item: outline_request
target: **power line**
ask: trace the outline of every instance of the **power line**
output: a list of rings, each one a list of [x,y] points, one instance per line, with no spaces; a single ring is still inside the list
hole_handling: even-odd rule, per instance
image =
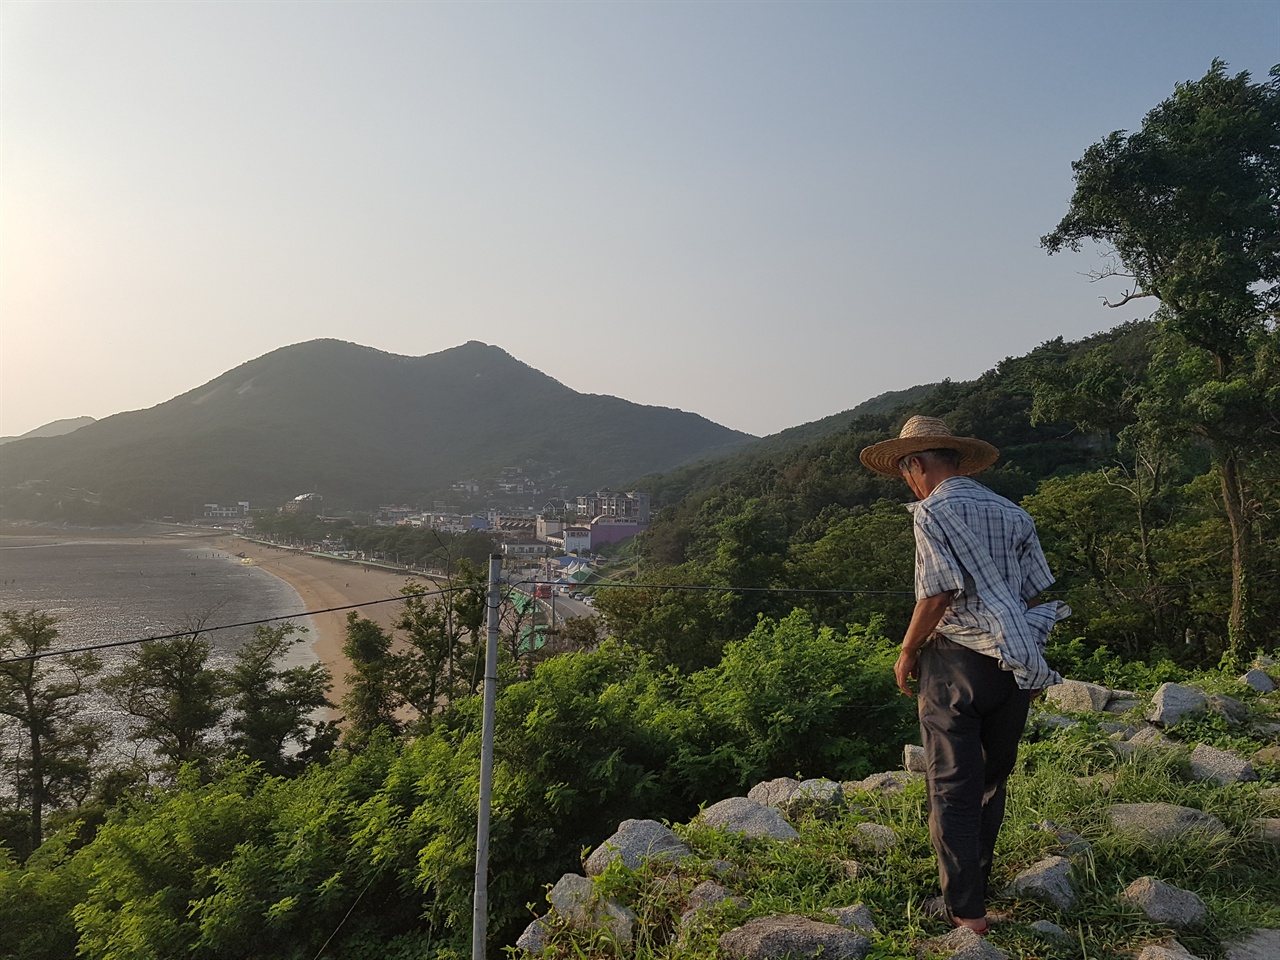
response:
[[[32,661],[49,657],[91,652],[102,650],[225,630],[256,626],[282,621],[348,610],[418,597],[433,596],[460,591],[471,588],[464,586],[455,586],[433,591],[398,595],[381,599],[253,620],[185,630],[167,634],[102,643],[73,648],[67,648],[1,659],[0,664]]]

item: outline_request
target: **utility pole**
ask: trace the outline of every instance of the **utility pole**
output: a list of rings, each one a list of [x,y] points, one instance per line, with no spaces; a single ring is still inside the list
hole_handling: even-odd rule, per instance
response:
[[[488,598],[487,606],[488,626],[484,682],[481,765],[478,814],[475,883],[473,906],[473,935],[472,960],[485,960],[487,929],[487,881],[489,850],[489,838],[494,739],[498,641],[500,621],[501,586],[500,581],[502,559],[500,555],[491,555],[489,561]]]

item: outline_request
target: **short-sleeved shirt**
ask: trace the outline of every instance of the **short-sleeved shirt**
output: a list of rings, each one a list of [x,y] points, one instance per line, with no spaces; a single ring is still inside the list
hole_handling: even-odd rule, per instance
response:
[[[1021,508],[968,477],[950,477],[938,485],[925,500],[907,505],[913,513],[916,546],[915,589],[917,599],[950,593],[953,599],[935,630],[957,643],[998,659],[1003,669],[1013,672],[1021,689],[1040,689],[1063,680],[1045,661],[1043,653],[1050,629],[1071,610],[1061,602],[1047,603],[1028,609],[1025,603],[1055,582],[1041,549],[1032,518]]]

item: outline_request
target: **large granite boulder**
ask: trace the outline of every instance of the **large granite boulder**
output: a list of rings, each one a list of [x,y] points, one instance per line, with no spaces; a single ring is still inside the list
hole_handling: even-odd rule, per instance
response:
[[[1196,926],[1202,924],[1208,915],[1208,910],[1202,899],[1196,894],[1165,883],[1152,876],[1138,878],[1119,895],[1122,901],[1136,907],[1154,922],[1176,927]]]
[[[1006,891],[1011,895],[1041,900],[1061,910],[1070,909],[1075,903],[1076,895],[1070,881],[1071,861],[1064,857],[1054,855],[1017,874]]]
[[[781,840],[795,840],[800,835],[782,816],[776,809],[742,797],[736,797],[723,800],[705,809],[701,815],[702,821],[709,826],[723,829],[727,832],[744,834],[754,838],[764,837]]]
[[[621,860],[629,869],[638,869],[645,861],[655,859],[677,861],[693,857],[692,850],[670,829],[657,821],[628,819],[622,822],[615,833],[591,853],[585,864],[587,876],[599,876],[614,860]]]
[[[1194,779],[1202,781],[1212,781],[1221,785],[1256,780],[1257,777],[1249,761],[1229,751],[1219,749],[1203,744],[1196,744],[1190,758],[1190,773]]]
[[[1211,711],[1217,714],[1230,723],[1237,725],[1245,723],[1249,718],[1249,709],[1244,703],[1234,698],[1219,694],[1213,694],[1208,697],[1208,706]]]
[[[1104,711],[1113,693],[1107,688],[1096,684],[1067,679],[1046,689],[1045,699],[1060,710],[1072,713],[1089,712],[1099,712]]]
[[[1147,714],[1147,719],[1163,726],[1168,726],[1187,716],[1202,712],[1208,708],[1208,701],[1203,692],[1193,687],[1165,682],[1157,689]]]
[[[823,923],[792,915],[778,915],[754,919],[742,926],[728,931],[719,938],[719,946],[722,953],[733,960],[780,960],[784,958],[815,958],[820,956],[825,960],[862,960],[871,949],[871,942],[863,935],[834,924]]]
[[[584,931],[605,930],[619,944],[631,944],[634,935],[635,913],[614,901],[597,898],[592,881],[588,878],[573,874],[565,874],[549,892],[548,897],[554,911],[572,928]]]
[[[1275,960],[1280,957],[1280,929],[1258,928],[1246,937],[1227,946],[1226,960]]]
[[[1196,809],[1165,803],[1112,804],[1108,812],[1112,827],[1116,832],[1150,843],[1169,843],[1193,836],[1209,840],[1223,839],[1228,836],[1227,827],[1217,818]]]
[[[1269,693],[1275,690],[1276,686],[1267,673],[1260,669],[1255,668],[1248,671],[1238,679],[1259,693]]]

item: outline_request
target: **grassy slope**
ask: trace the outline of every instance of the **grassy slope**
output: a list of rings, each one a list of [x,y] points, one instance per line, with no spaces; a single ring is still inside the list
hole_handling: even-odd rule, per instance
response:
[[[1211,960],[1224,957],[1224,944],[1256,927],[1280,928],[1280,898],[1276,896],[1280,848],[1252,837],[1251,819],[1280,816],[1280,798],[1261,793],[1280,782],[1280,767],[1260,768],[1265,782],[1220,786],[1190,781],[1184,751],[1146,751],[1128,759],[1119,758],[1097,722],[1119,718],[1098,713],[1073,730],[1031,730],[1010,785],[1010,802],[998,852],[995,885],[1002,889],[1018,871],[1063,850],[1054,837],[1036,825],[1047,818],[1084,836],[1092,852],[1074,860],[1073,882],[1080,901],[1064,914],[1036,902],[996,897],[990,910],[1006,917],[995,925],[988,941],[1017,957],[1047,960],[1119,960],[1141,945],[1175,937],[1196,955]],[[841,814],[829,821],[801,820],[799,841],[783,843],[730,836],[694,824],[676,827],[700,858],[678,868],[650,866],[634,873],[615,864],[597,882],[598,890],[631,906],[639,916],[636,958],[716,957],[719,934],[753,917],[790,912],[824,920],[823,909],[865,902],[876,917],[873,958],[914,958],[921,942],[946,932],[945,923],[920,916],[920,902],[937,893],[935,865],[929,844],[923,783],[916,782],[897,795],[856,793]],[[1233,835],[1225,844],[1185,841],[1151,848],[1113,834],[1106,815],[1109,804],[1159,801],[1194,807],[1219,817]],[[1199,894],[1209,907],[1211,921],[1202,928],[1180,932],[1152,922],[1116,899],[1131,881],[1148,874]],[[727,885],[749,903],[742,909],[727,902],[709,910],[704,930],[681,944],[674,939],[686,897],[696,883],[715,876],[707,860],[730,859],[740,871]],[[1173,728],[1172,735],[1188,743],[1200,741],[1249,752],[1277,739],[1227,730],[1220,722],[1201,719]],[[558,929],[549,948],[557,956],[609,956],[615,950],[604,938]],[[899,839],[895,850],[879,855],[859,850],[854,828],[867,820],[891,826]],[[1251,702],[1256,720],[1274,722],[1280,709],[1280,695],[1251,696],[1226,677],[1211,683]],[[1044,918],[1066,928],[1071,939],[1055,943],[1041,938],[1027,925]],[[854,858],[865,866],[856,878],[849,878],[842,862]],[[1137,722],[1141,710],[1124,719]]]

